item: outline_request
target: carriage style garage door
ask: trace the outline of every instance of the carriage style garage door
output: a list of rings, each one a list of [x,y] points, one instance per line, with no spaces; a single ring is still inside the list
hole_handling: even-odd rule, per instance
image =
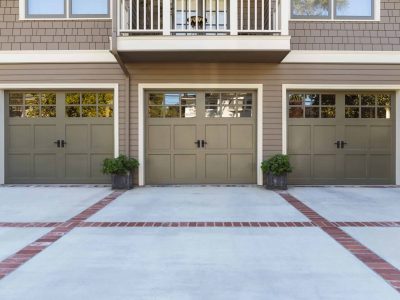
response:
[[[8,110],[6,137],[6,183],[98,183],[109,182],[108,178],[101,173],[101,163],[104,158],[113,156],[113,93],[105,91],[73,91],[69,92],[35,91],[15,91],[6,93],[6,103]]]
[[[208,183],[256,183],[256,117],[255,93],[238,91],[203,91],[159,92],[155,91],[146,93],[146,172],[146,184],[185,184]]]
[[[326,92],[289,92],[288,97],[288,153],[294,166],[294,171],[290,176],[290,183],[295,184],[394,184],[394,143],[394,95],[387,92],[342,92],[338,93]]]

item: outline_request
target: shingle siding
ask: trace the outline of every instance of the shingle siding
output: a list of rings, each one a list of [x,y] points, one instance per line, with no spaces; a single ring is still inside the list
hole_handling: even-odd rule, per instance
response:
[[[19,21],[19,0],[0,0],[0,50],[6,51],[7,50],[104,50],[109,49],[109,38],[111,35],[111,20],[23,20]]]
[[[289,26],[290,30],[292,50],[340,50],[363,51],[400,51],[400,0],[381,0],[381,22],[369,21],[364,22],[326,21],[290,21]]]

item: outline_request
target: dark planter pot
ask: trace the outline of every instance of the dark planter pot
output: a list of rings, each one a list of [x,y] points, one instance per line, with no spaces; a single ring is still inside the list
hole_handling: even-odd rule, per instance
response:
[[[287,174],[285,174],[278,176],[274,175],[271,173],[267,173],[267,179],[266,188],[272,190],[287,190]]]
[[[131,173],[124,175],[113,174],[111,175],[112,183],[112,189],[122,189],[126,190],[133,189],[133,177]]]

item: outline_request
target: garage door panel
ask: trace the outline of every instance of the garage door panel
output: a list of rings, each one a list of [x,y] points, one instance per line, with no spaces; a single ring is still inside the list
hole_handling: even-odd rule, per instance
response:
[[[195,155],[174,155],[174,178],[179,179],[192,179],[192,180],[196,178],[197,170],[197,156]]]
[[[37,150],[48,150],[50,149],[54,151],[54,143],[57,139],[57,129],[56,125],[34,125],[34,148]]]
[[[347,143],[346,148],[346,150],[350,150],[365,151],[368,147],[369,136],[368,135],[368,126],[364,125],[361,126],[357,125],[346,125],[345,128],[344,139]]]
[[[148,149],[149,151],[156,150],[170,150],[171,146],[171,129],[169,125],[163,125],[159,126],[151,125],[149,126],[148,127]]]
[[[336,155],[314,155],[313,162],[313,172],[314,178],[319,179],[330,179],[334,180],[336,176],[336,166],[337,162],[336,159]]]
[[[92,154],[90,158],[90,173],[92,178],[95,178],[100,180],[101,181],[105,182],[109,182],[109,175],[106,175],[102,173],[102,164],[104,160],[104,159],[109,158],[113,155],[111,154]]]
[[[65,173],[66,177],[70,179],[79,178],[85,178],[90,177],[89,170],[89,159],[88,154],[68,154],[65,156],[66,160],[65,169]]]
[[[84,152],[86,153],[90,151],[89,146],[89,125],[84,124],[86,125],[66,125],[65,128],[66,141],[67,143],[66,150],[70,153],[80,153]]]
[[[371,178],[384,179],[390,179],[392,176],[392,171],[393,169],[392,164],[392,160],[390,155],[371,155],[370,158],[369,173]]]
[[[375,151],[386,151],[390,152],[392,149],[392,130],[391,126],[371,126],[370,131],[370,150]]]
[[[148,171],[151,176],[149,179],[151,184],[152,183],[156,183],[168,181],[171,179],[171,166],[170,155],[156,154],[151,154],[153,155],[148,155],[147,163]]]
[[[253,129],[253,125],[231,125],[230,130],[231,128],[231,149],[252,149],[254,145]]]
[[[206,167],[205,165],[206,173],[206,178],[209,179],[227,179],[228,171],[228,155],[226,154],[207,154],[205,158],[206,162]]]
[[[205,139],[207,142],[207,149],[226,149],[228,146],[228,125],[224,124],[220,125],[206,125],[205,128]]]
[[[10,127],[9,125],[8,143],[9,151],[13,152],[14,151],[27,151],[27,149],[31,149],[33,146],[33,139],[34,135],[32,133],[32,126],[30,125],[11,125]]]
[[[41,178],[49,178],[53,179],[58,176],[57,175],[57,155],[55,154],[35,154],[34,157],[34,177]]]
[[[108,124],[106,125],[91,125],[90,128],[90,132],[91,152],[94,153],[112,153],[114,144],[109,142],[113,140],[113,129],[114,131],[113,125]]]
[[[288,153],[307,154],[311,152],[311,126],[288,126]]]
[[[336,126],[328,125],[330,126],[314,126],[313,129],[313,145],[314,153],[319,154],[331,153],[335,153],[336,151],[334,147],[332,147],[333,143],[337,140],[337,137]]]
[[[253,159],[253,155],[251,154],[232,154],[230,157],[230,174],[232,178],[246,178],[250,179],[254,176],[252,176],[254,173]]]
[[[291,178],[295,178],[299,179],[303,178],[307,178],[311,177],[311,155],[290,155],[290,162],[293,168],[293,172],[289,175],[289,179]]]
[[[367,178],[367,155],[345,155],[344,162],[344,168],[345,172],[344,177],[347,179],[362,179]]]
[[[197,139],[197,126],[195,125],[179,125],[177,126],[173,126],[174,130],[174,146],[176,150],[188,150],[192,149],[192,150],[196,148],[195,142]]]
[[[7,160],[8,160],[7,164],[8,166],[7,173],[8,177],[15,178],[20,178],[22,179],[27,178],[31,178],[32,176],[32,158],[30,154],[9,154]]]

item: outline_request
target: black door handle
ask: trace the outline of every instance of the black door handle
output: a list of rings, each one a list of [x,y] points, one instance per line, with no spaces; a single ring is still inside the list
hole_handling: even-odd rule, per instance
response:
[[[64,148],[67,143],[63,140],[61,142],[61,147]]]
[[[55,141],[54,144],[56,144],[59,149],[61,146],[61,141],[59,140]]]
[[[344,145],[348,144],[347,143],[343,141],[340,141],[340,146],[342,150],[344,147]]]
[[[341,142],[339,141],[337,141],[333,144],[336,144],[338,150],[339,148],[340,150],[341,145]]]
[[[207,141],[206,143],[203,139],[201,142],[201,145],[203,149],[207,143]]]
[[[200,140],[197,140],[197,141],[193,143],[197,144],[197,148],[200,148]]]

